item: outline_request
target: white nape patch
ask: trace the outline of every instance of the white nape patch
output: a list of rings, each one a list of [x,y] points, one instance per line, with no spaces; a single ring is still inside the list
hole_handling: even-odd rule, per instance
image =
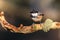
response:
[[[38,13],[32,13],[32,16],[38,16]]]

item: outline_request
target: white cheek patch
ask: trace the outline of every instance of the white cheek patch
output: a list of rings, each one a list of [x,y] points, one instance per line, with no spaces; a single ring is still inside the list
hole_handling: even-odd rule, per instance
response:
[[[32,16],[38,16],[38,14],[36,13],[32,13]]]

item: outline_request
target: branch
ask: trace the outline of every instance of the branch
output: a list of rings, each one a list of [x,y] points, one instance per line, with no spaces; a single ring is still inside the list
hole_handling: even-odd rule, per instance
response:
[[[2,26],[5,30],[9,29],[11,32],[20,33],[31,33],[35,31],[40,30],[38,29],[34,30],[33,25],[29,26],[23,26],[23,24],[22,24],[18,27],[15,26],[7,22],[4,16],[4,12],[2,12],[4,11],[0,12],[0,22]],[[40,23],[39,25],[38,23],[39,26],[38,27],[36,26],[37,28],[40,27]],[[35,25],[37,25],[35,24],[33,24]]]
[[[2,26],[5,30],[9,29],[11,32],[20,33],[24,33],[25,34],[34,32],[39,30],[43,30],[43,24],[45,23],[39,24],[35,24],[28,26],[23,26],[23,24],[19,24],[21,25],[18,27],[15,26],[7,22],[4,16],[4,12],[2,12],[4,11],[0,12],[0,22]],[[53,22],[50,29],[60,29],[60,22]]]

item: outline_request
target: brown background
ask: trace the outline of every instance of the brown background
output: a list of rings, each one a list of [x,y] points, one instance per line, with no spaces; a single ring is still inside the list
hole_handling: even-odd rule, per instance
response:
[[[30,17],[30,13],[28,12],[30,12],[30,8],[29,4],[30,0],[23,0],[25,1],[18,0],[14,1],[16,0],[0,0],[0,10],[3,10],[5,13],[6,20],[10,23],[18,27],[19,25],[19,24],[23,23],[21,24],[27,25],[31,25],[33,22]],[[25,35],[24,34],[20,34],[12,33],[8,31],[5,31],[0,24],[0,31],[1,29],[0,34],[0,40],[60,40],[60,30],[52,30],[46,33],[42,31],[40,31],[33,33]],[[52,5],[49,4],[51,6],[47,7],[46,7],[44,6],[47,5],[46,6],[49,5],[47,4],[48,5],[45,4],[47,3],[49,3],[47,0],[43,1],[45,0],[43,0],[40,6],[41,6],[44,11],[43,10],[44,16],[43,21],[48,18],[50,18],[54,20],[55,21],[60,21],[60,11],[59,7],[60,5],[60,1],[58,0],[53,1],[51,4]],[[46,3],[44,3],[45,1],[46,1]],[[34,0],[33,1],[34,3]]]

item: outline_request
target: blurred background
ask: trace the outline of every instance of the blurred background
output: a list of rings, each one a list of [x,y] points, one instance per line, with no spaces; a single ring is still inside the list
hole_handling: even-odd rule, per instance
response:
[[[36,9],[34,10],[38,10],[38,11],[43,13],[44,15],[42,22],[44,22],[47,18],[51,18],[52,20],[60,22],[60,0],[0,0],[0,10],[4,11],[5,13],[6,20],[10,23],[18,27],[20,23],[21,24],[26,25],[30,25],[34,22],[31,20],[30,14],[30,10],[31,12],[35,7]],[[60,40],[60,30],[59,29],[57,30],[52,30],[46,33],[42,31],[40,31],[29,34],[26,35],[22,34],[10,33],[12,32],[6,31],[4,30],[0,24],[0,40]]]

